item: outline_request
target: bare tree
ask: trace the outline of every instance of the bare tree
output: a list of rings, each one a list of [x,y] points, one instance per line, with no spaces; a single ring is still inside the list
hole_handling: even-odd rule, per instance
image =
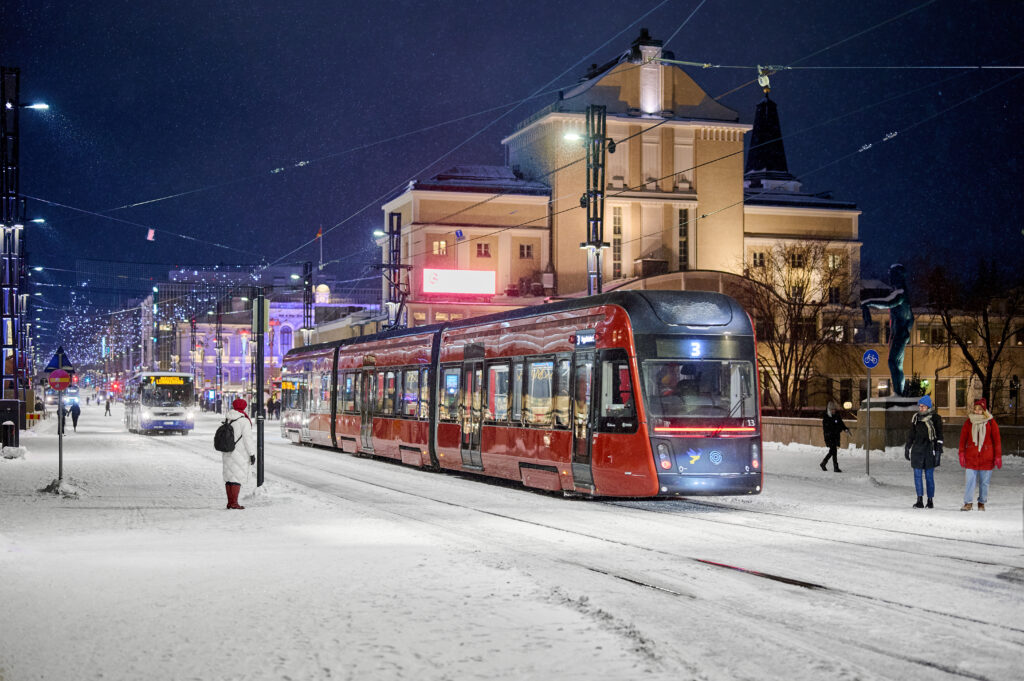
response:
[[[982,396],[992,405],[992,386],[999,373],[999,363],[1006,346],[1014,341],[1019,334],[1024,334],[1024,274],[1010,266],[1003,266],[991,261],[979,263],[973,271],[965,272],[960,266],[953,271],[935,258],[935,264],[925,264],[923,279],[928,308],[939,317],[950,341],[958,347],[965,361],[982,386]]]
[[[740,295],[742,303],[754,319],[757,331],[759,361],[763,369],[766,402],[778,400],[777,407],[782,414],[796,414],[803,405],[801,393],[814,374],[816,364],[827,349],[833,362],[849,350],[849,345],[844,345],[852,309],[846,305],[851,295],[851,273],[849,255],[844,246],[825,242],[803,242],[777,244],[753,253],[751,262],[745,264],[744,277],[748,284]]]

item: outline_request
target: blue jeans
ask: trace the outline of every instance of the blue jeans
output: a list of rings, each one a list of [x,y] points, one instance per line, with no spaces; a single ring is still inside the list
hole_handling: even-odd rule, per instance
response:
[[[988,491],[992,474],[992,470],[981,470],[965,469],[965,476],[966,480],[964,496],[964,504],[972,503],[972,498],[976,483],[979,487],[978,502],[982,504],[987,503]]]
[[[934,468],[925,468],[927,469],[914,468],[915,489],[918,497],[924,496],[923,489],[922,474],[927,484],[927,497],[930,498],[934,497],[935,484],[934,483]]]

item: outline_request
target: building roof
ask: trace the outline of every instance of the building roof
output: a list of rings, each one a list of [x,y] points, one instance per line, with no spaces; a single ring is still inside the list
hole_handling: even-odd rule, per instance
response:
[[[822,192],[815,194],[773,189],[744,188],[744,204],[748,206],[774,206],[797,207],[839,210],[857,210],[856,202],[836,200],[832,198],[831,192]]]
[[[418,180],[411,183],[410,189],[441,191],[453,191],[534,195],[547,196],[551,191],[549,186],[541,182],[524,180],[517,176],[511,168],[500,166],[478,165],[456,165],[426,180]]]

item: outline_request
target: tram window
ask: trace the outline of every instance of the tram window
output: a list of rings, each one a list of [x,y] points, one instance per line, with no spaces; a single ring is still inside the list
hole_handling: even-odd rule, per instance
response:
[[[441,379],[438,386],[439,394],[439,420],[453,421],[458,418],[458,402],[460,387],[460,367],[443,367]]]
[[[339,381],[339,410],[349,412],[355,411],[355,375],[350,372],[345,372]]]
[[[523,370],[523,365],[521,361],[518,361],[513,364],[512,373],[512,384],[510,396],[511,400],[511,415],[513,423],[520,423],[522,416],[521,410],[522,400]]]
[[[559,359],[557,363],[558,370],[554,396],[553,407],[554,419],[556,427],[569,427],[570,390],[571,389],[570,372],[570,359]]]
[[[418,417],[422,419],[429,418],[429,370],[425,368],[419,370],[419,406]]]
[[[419,379],[420,375],[419,371],[414,369],[404,371],[402,399],[402,416],[416,417],[418,412],[419,388]]]
[[[395,412],[396,388],[396,372],[392,371],[387,371],[384,375],[384,389],[381,413],[385,415],[393,415]]]
[[[527,378],[525,402],[523,406],[523,415],[525,423],[532,425],[547,425],[551,423],[554,362],[549,360],[536,360],[527,362],[526,374]]]
[[[757,401],[754,386],[752,365],[749,361],[708,359],[696,361],[644,361],[642,372],[644,376],[652,416],[669,417],[702,417],[751,418],[757,416]]]
[[[487,420],[494,422],[506,422],[508,417],[509,387],[509,364],[496,364],[488,366],[487,370],[488,374],[487,391],[488,398],[487,405]]]
[[[373,410],[375,414],[382,414],[383,410],[385,389],[385,376],[384,372],[375,372],[374,393],[374,408]]]
[[[634,432],[637,426],[634,395],[628,360],[623,357],[601,362],[599,429],[604,432]]]

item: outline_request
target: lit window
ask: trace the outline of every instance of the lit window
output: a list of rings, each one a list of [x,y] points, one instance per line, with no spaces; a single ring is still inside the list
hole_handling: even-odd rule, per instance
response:
[[[425,322],[427,317],[426,312],[413,312],[413,320],[417,322]]]
[[[432,242],[432,255],[440,255],[442,256],[447,254],[447,244],[445,240],[436,240]]]
[[[476,251],[477,257],[482,258],[487,258],[491,257],[490,251],[488,243],[476,243]]]
[[[832,270],[836,270],[840,268],[842,264],[842,256],[839,254],[828,254],[828,267]]]
[[[434,316],[435,322],[449,321],[450,317],[448,312],[437,312]]]

